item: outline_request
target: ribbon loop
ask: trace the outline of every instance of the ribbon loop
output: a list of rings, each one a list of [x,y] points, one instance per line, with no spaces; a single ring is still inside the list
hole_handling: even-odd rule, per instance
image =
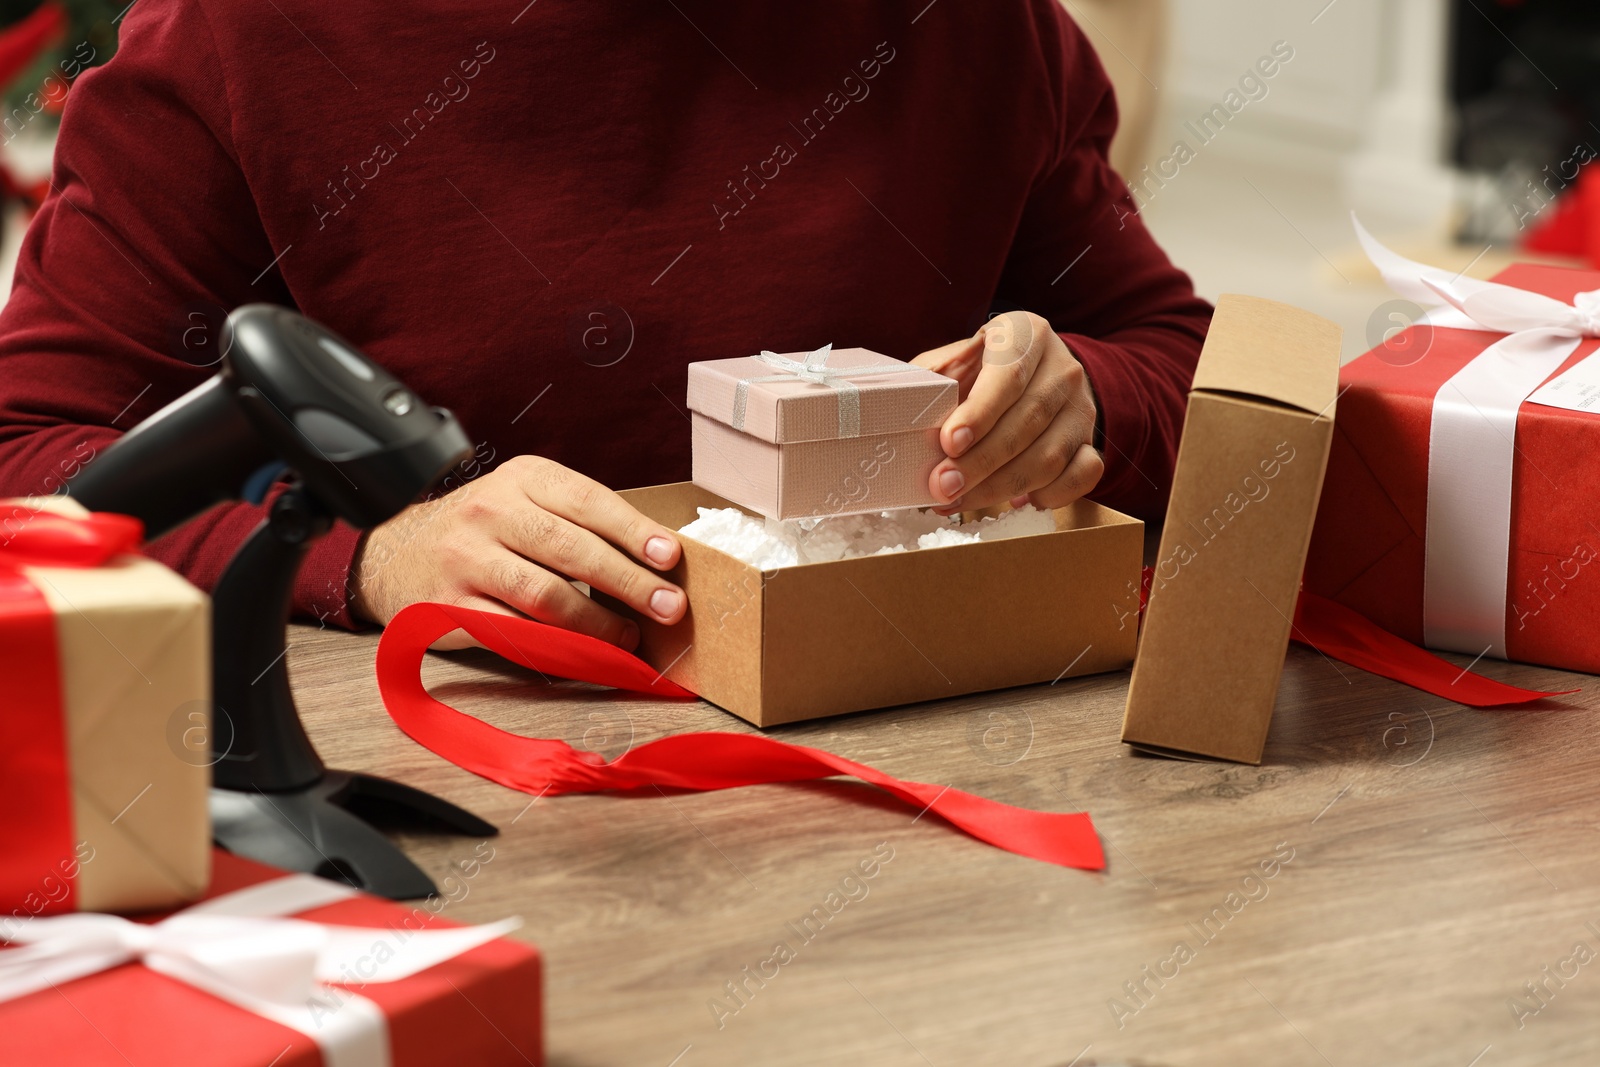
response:
[[[0,567],[13,568],[23,566],[95,567],[117,556],[137,551],[143,536],[143,523],[131,516],[99,512],[73,516],[23,505],[13,506],[0,527]]]
[[[1544,295],[1495,283],[1466,278],[1457,279],[1447,285],[1432,276],[1422,279],[1425,286],[1481,328],[1513,334],[1528,330],[1557,331],[1570,336],[1595,335],[1592,316],[1579,308]]]

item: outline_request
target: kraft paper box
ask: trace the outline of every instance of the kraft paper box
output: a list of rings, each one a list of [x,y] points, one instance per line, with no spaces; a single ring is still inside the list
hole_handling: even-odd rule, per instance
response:
[[[284,973],[292,970],[294,951],[263,951],[273,940],[270,933],[232,937],[246,952],[219,935],[217,969],[226,980],[263,986],[247,1007],[138,962],[128,962],[11,999],[0,999],[0,1063],[84,1067],[204,1064],[208,1067],[437,1067],[538,1067],[543,1064],[542,959],[534,947],[499,936],[395,981],[366,980],[385,959],[405,960],[417,933],[459,931],[441,896],[399,905],[335,883],[284,872],[218,851],[213,882],[197,910],[214,923],[221,917],[317,923],[348,934],[355,927],[354,956],[322,988],[294,989]],[[282,1010],[312,1004],[308,1025],[300,1030]],[[284,939],[304,952],[306,933],[290,929]],[[290,1000],[270,998],[288,984]]]
[[[674,626],[660,625],[605,597],[608,606],[634,617],[641,629],[640,655],[672,680],[759,727],[1119,669],[1133,661],[1144,524],[1089,501],[1056,511],[1056,533],[795,566],[765,572],[690,538],[681,536],[682,560],[667,576],[685,589],[690,604],[687,617]],[[688,482],[625,491],[621,494],[644,513],[675,530],[697,517],[697,507],[730,507],[730,502]]]
[[[1494,507],[1481,497],[1468,504],[1467,520],[1483,531],[1498,522],[1507,552],[1495,563],[1505,577],[1490,577],[1504,593],[1497,620],[1503,630],[1503,649],[1488,648],[1494,635],[1452,641],[1430,633],[1426,621],[1430,519],[1430,450],[1433,410],[1446,382],[1506,335],[1489,331],[1412,326],[1407,333],[1345,365],[1340,376],[1342,394],[1324,494],[1305,574],[1307,589],[1343,603],[1399,637],[1431,647],[1600,673],[1600,515],[1596,505],[1600,474],[1600,360],[1595,339],[1584,339],[1543,387],[1516,409],[1512,428],[1481,427],[1481,433],[1511,436],[1510,506]],[[1493,280],[1569,304],[1581,292],[1600,289],[1600,273],[1517,264]],[[1467,584],[1462,570],[1447,567],[1438,580],[1457,587]],[[1491,481],[1486,465],[1473,463],[1477,482]],[[1572,406],[1548,406],[1546,398]]]
[[[66,524],[89,514],[73,500],[51,497],[0,500],[0,697],[8,739],[0,747],[0,795],[13,816],[0,842],[0,919],[68,911],[130,911],[172,906],[203,894],[210,877],[209,769],[205,746],[210,708],[209,598],[161,564],[137,554],[121,554],[98,566],[20,565],[20,546]]]
[[[692,413],[693,482],[763,516],[780,519],[860,513],[934,504],[928,485],[933,468],[943,457],[937,431],[957,403],[958,384],[943,376],[861,348],[825,350],[706,361],[689,364],[687,404]]]
[[[1137,748],[1164,754],[1260,763],[1274,706],[1333,429],[1341,332],[1336,326],[1304,311],[1262,299],[1227,294],[1219,300],[1190,394],[1171,495],[1128,696],[1121,739]]]

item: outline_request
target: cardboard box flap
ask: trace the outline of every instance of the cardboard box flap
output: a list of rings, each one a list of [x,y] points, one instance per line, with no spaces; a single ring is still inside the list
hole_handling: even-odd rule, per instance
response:
[[[1223,294],[1218,300],[1210,332],[1193,383],[1193,390],[1254,397],[1290,406],[1317,416],[1330,410],[1338,391],[1337,373],[1342,331],[1336,325],[1314,314],[1275,301],[1235,294]]]

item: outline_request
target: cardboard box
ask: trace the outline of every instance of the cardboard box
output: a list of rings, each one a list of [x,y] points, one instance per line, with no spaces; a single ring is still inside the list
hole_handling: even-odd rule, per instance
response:
[[[692,413],[693,481],[758,514],[780,519],[871,512],[934,504],[928,483],[933,468],[945,457],[938,440],[939,427],[959,402],[955,380],[865,349],[855,348],[695,362],[688,367],[687,405]]]
[[[1341,337],[1338,326],[1286,304],[1227,294],[1219,300],[1190,395],[1171,498],[1152,581],[1140,645],[1128,693],[1122,740],[1155,753],[1259,763],[1270,723],[1332,435]]]
[[[1477,330],[1413,325],[1408,333],[1349,362],[1340,371],[1340,413],[1329,461],[1324,497],[1305,570],[1305,588],[1348,606],[1386,630],[1416,644],[1431,643],[1425,625],[1431,424],[1433,407],[1445,383],[1505,335]],[[1600,586],[1589,565],[1600,557],[1600,521],[1595,520],[1595,485],[1600,482],[1600,410],[1548,406],[1528,399],[1515,414],[1511,509],[1494,520],[1483,510],[1484,522],[1509,524],[1504,627],[1505,658],[1600,674]],[[1518,264],[1497,275],[1495,281],[1570,303],[1579,293],[1600,288],[1600,273]],[[1600,342],[1585,338],[1550,380],[1560,382],[1592,374]],[[1476,644],[1460,650],[1469,657],[1501,654]],[[1484,422],[1485,434],[1503,432]]]
[[[0,798],[22,792],[19,809],[30,817],[12,821],[0,839],[0,913],[17,916],[62,911],[132,911],[176,905],[199,897],[210,882],[209,760],[207,749],[211,704],[209,598],[179,575],[143,555],[125,553],[97,566],[23,565],[14,569],[29,587],[0,594],[0,672],[7,729],[32,731],[0,745]],[[15,546],[18,532],[38,532],[36,510],[76,519],[89,514],[74,500],[61,496],[0,501],[0,517]],[[54,753],[39,750],[47,722],[57,728]],[[50,661],[29,654],[42,640],[56,652]],[[45,808],[68,817],[46,819]],[[61,856],[47,865],[45,853]]]
[[[606,598],[608,606],[636,619],[642,636],[639,654],[669,678],[759,727],[1118,669],[1131,664],[1136,634],[1143,523],[1091,502],[1056,510],[1056,533],[789,567],[767,573],[684,536],[682,560],[667,576],[687,591],[689,614],[674,627],[657,624]],[[697,507],[732,507],[730,502],[688,482],[625,491],[621,495],[646,514],[675,530],[697,517]]]

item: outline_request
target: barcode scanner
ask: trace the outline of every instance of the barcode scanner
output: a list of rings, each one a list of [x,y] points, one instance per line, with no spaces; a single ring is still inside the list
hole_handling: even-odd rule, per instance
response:
[[[74,480],[71,494],[90,506],[141,516],[149,537],[156,537],[220,500],[240,499],[251,475],[270,462],[283,463],[334,515],[359,528],[371,527],[398,513],[471,452],[471,444],[449,411],[425,405],[397,379],[334,333],[289,309],[260,304],[243,306],[229,316],[220,343],[223,353],[219,374],[137,425]]]
[[[324,875],[397,900],[433,894],[432,881],[363,817],[423,823],[473,836],[494,835],[496,827],[429,793],[375,776],[327,769],[304,732],[289,686],[285,640],[296,575],[312,542],[338,519],[364,530],[400,512],[472,453],[470,442],[450,411],[426,405],[402,383],[337,335],[291,310],[257,303],[236,309],[226,320],[219,373],[139,424],[84,468],[68,491],[88,508],[138,516],[153,539],[222,500],[262,501],[275,482],[286,481],[264,519],[233,556],[213,591],[212,815],[215,838],[226,849],[280,867]],[[348,593],[338,587],[326,599],[340,604]]]

